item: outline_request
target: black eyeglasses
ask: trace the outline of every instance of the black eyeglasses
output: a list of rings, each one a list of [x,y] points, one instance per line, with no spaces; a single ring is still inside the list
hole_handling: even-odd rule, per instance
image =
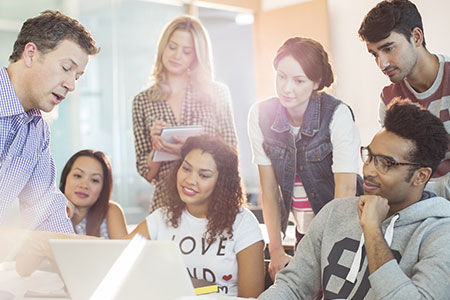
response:
[[[373,154],[368,146],[364,147],[361,147],[360,151],[362,160],[364,164],[369,164],[374,158],[374,163],[376,168],[380,173],[385,174],[393,167],[403,165],[411,165],[420,166],[421,164],[413,162],[398,162],[393,159],[393,158],[382,155],[375,155]]]

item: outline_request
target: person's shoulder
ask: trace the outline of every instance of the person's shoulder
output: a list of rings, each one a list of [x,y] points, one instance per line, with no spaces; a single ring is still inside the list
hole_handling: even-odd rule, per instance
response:
[[[332,199],[334,200],[330,201],[335,203],[333,205],[341,207],[345,205],[347,206],[351,206],[358,203],[358,201],[359,197],[355,196],[351,197],[341,198]]]
[[[427,212],[428,215],[431,216],[450,219],[450,201],[440,196],[433,195],[432,197],[423,200],[418,202],[418,203],[422,205],[423,208],[426,208]]]
[[[224,104],[230,101],[231,97],[231,94],[229,89],[227,85],[223,83],[216,81],[212,81],[210,87],[210,91],[212,95],[212,100],[220,104]]]
[[[332,95],[325,92],[321,92],[317,94],[321,95],[319,96],[322,100],[321,101],[323,107],[327,107],[328,109],[332,109],[336,111],[342,104],[348,106],[343,100],[339,99]]]
[[[221,82],[217,81],[212,81],[211,84],[212,89],[215,91],[229,91],[229,89],[227,85]]]
[[[360,197],[349,197],[347,198],[342,198],[334,199],[330,201],[322,208],[320,212],[327,213],[327,214],[339,216],[353,214],[354,211],[356,211],[358,203],[358,198]]]
[[[256,217],[251,211],[251,210],[246,207],[241,207],[235,219],[235,224],[246,223],[253,223],[258,224],[257,218]]]
[[[163,207],[165,206],[161,207],[153,211],[151,214],[158,215],[162,216],[166,214],[168,210],[167,207]]]
[[[436,55],[438,58],[439,62],[450,63],[450,57],[449,55],[441,54],[436,54]]]
[[[444,74],[444,79],[447,84],[448,81],[449,76],[450,78],[450,56],[439,54],[437,56],[441,65],[443,64]]]
[[[253,215],[253,214],[249,208],[245,206],[244,206],[240,208],[239,211],[238,215],[240,215],[244,217],[254,216]]]
[[[346,120],[349,119],[353,121],[355,120],[354,112],[353,111],[351,107],[347,104],[343,102],[342,102],[337,105],[337,106],[334,113],[335,118]]]
[[[275,97],[271,97],[269,98],[257,101],[252,104],[251,109],[257,109],[258,107],[270,105],[278,105],[280,102],[279,98]]]
[[[323,92],[318,92],[318,94],[322,96],[323,99],[325,99],[329,101],[336,101],[340,103],[343,103],[343,100],[339,99],[333,95],[330,94],[326,92],[322,91]]]
[[[399,96],[401,96],[404,94],[403,89],[407,88],[406,87],[402,88],[405,84],[403,79],[402,81],[396,83],[392,83],[383,87],[381,94],[381,101],[383,101],[387,106],[395,97]]]
[[[155,97],[155,86],[153,85],[139,92],[134,98],[134,102],[145,102]]]
[[[151,220],[158,222],[160,222],[164,221],[165,224],[167,209],[166,211],[165,207],[160,207],[149,214],[146,218],[146,220],[149,222]]]
[[[108,219],[113,218],[120,218],[120,219],[124,218],[124,213],[122,208],[118,203],[111,201],[109,201],[108,206],[107,217]]]
[[[264,110],[268,109],[272,111],[272,110],[281,106],[280,99],[277,97],[272,97],[262,100],[259,101],[254,104],[254,106],[258,106],[260,110]]]
[[[112,211],[116,212],[120,211],[123,212],[123,210],[119,203],[113,201],[109,201],[108,208],[108,210],[112,210]]]

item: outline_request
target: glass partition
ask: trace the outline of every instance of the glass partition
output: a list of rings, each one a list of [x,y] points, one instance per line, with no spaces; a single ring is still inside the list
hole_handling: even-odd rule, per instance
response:
[[[94,1],[50,0],[42,1],[24,0],[20,1],[0,0],[0,61],[3,66],[7,65],[14,41],[23,21],[46,9],[58,9],[76,18],[91,31],[101,49],[99,55],[92,57],[85,73],[77,83],[77,90],[64,100],[54,112],[46,117],[51,125],[52,136],[51,148],[59,175],[67,159],[80,149],[92,149],[104,151],[111,159],[114,176],[113,200],[121,204],[125,211],[128,223],[139,223],[148,213],[153,187],[138,174],[135,165],[134,141],[131,110],[134,96],[146,87],[153,63],[159,36],[164,27],[170,20],[187,12],[187,7],[146,1],[130,0],[102,0]],[[257,193],[257,176],[256,169],[251,163],[250,147],[248,142],[246,124],[248,109],[255,100],[255,91],[251,24],[239,25],[234,21],[237,13],[207,8],[199,8],[199,17],[211,35],[216,79],[228,85],[232,95],[238,138],[243,180],[249,193]]]

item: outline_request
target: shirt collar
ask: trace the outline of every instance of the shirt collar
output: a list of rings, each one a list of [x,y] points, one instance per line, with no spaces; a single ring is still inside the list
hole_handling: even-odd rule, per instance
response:
[[[291,130],[290,129],[290,125],[289,123],[286,109],[280,104],[278,107],[276,115],[274,120],[271,126],[271,129],[279,133],[287,131]]]
[[[313,92],[308,103],[304,116],[301,129],[301,134],[308,136],[313,136],[319,131],[320,123],[320,119],[321,99],[322,95],[315,92]]]
[[[312,136],[316,134],[319,130],[320,122],[320,117],[321,95],[315,92],[313,92],[311,96],[306,109],[304,115],[303,121],[301,127],[301,134],[308,136]],[[277,132],[282,132],[289,131],[291,127],[289,123],[286,109],[281,105],[279,105],[274,121],[272,124],[271,129]]]
[[[37,109],[33,109],[27,112],[25,112],[16,94],[13,86],[8,75],[6,67],[2,67],[0,70],[0,117],[5,117],[17,115],[26,113],[26,114],[34,119],[33,121],[36,122],[42,117],[41,112]]]

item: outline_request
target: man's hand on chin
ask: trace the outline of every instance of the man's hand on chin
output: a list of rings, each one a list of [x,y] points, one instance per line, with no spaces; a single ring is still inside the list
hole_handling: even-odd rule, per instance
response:
[[[389,204],[387,199],[377,195],[363,195],[359,197],[358,204],[358,213],[360,221],[361,227],[364,229],[376,228],[380,228],[383,221],[385,220],[390,208]]]

